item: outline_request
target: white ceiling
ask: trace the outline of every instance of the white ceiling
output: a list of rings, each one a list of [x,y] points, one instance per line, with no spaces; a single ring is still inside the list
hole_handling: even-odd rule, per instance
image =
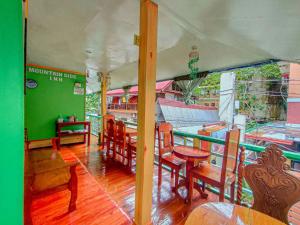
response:
[[[156,0],[159,6],[158,47],[157,80],[167,79],[188,73],[188,54],[191,50],[191,45],[196,45],[200,53],[199,67],[201,71],[211,70],[269,59],[280,59],[294,61],[300,60],[300,0],[176,0]],[[133,35],[139,33],[139,0],[50,0],[29,0],[28,36],[28,63],[31,63],[84,72],[89,69],[88,87],[90,91],[100,90],[96,75],[96,71],[111,72],[111,88],[118,88],[123,86],[137,83],[137,69],[138,47],[133,44]]]

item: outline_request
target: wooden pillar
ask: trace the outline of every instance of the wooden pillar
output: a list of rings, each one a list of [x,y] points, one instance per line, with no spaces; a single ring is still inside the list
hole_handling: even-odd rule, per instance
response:
[[[106,73],[100,73],[99,76],[98,74],[101,85],[100,96],[101,105],[100,103],[100,112],[101,116],[102,116],[106,115],[107,111],[107,105],[106,103],[107,99],[106,95],[107,91],[107,86],[108,74]],[[103,136],[104,124],[102,119],[101,134],[102,135],[99,135],[100,140],[103,141]],[[100,141],[99,142],[100,144]]]
[[[155,92],[156,76],[156,65],[157,43],[157,24],[158,6],[149,0],[141,0],[140,5],[140,30],[139,45],[138,90],[138,135],[136,167],[135,215],[134,222],[139,225],[151,224],[152,195],[153,175],[154,151],[155,112],[156,108],[155,102],[156,90]]]

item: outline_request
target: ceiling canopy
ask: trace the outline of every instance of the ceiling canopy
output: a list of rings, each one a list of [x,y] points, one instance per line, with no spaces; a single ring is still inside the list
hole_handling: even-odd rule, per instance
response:
[[[201,72],[256,62],[269,59],[278,59],[290,61],[300,61],[300,0],[294,0],[285,1],[279,0],[200,0],[157,0],[159,8],[158,27],[158,45],[157,80],[169,79],[189,73],[188,66],[188,55],[193,45],[197,46],[200,54],[199,68]],[[100,72],[111,72],[111,89],[137,84],[137,69],[138,47],[133,44],[133,35],[139,33],[139,0],[90,0],[86,1],[78,0],[29,0],[28,34],[28,46],[27,63],[37,64],[82,72],[89,71],[88,86],[89,91],[98,91],[100,86],[96,74]]]

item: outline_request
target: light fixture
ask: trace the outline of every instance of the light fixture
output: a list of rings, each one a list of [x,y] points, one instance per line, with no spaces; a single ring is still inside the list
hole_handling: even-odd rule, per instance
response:
[[[84,51],[88,54],[92,54],[93,53],[92,49],[87,49]]]

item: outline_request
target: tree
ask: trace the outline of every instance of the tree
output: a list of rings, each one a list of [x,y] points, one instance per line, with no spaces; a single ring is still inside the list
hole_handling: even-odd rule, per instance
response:
[[[267,106],[270,99],[275,98],[275,102],[280,105],[286,108],[284,99],[280,96],[280,92],[284,97],[286,94],[286,89],[281,87],[281,75],[279,67],[276,63],[272,63],[254,67],[249,67],[233,70],[236,74],[236,99],[240,101],[240,110],[246,114],[251,118],[255,118],[257,116],[257,112],[268,109]],[[194,92],[194,95],[199,96],[205,96],[212,91],[218,92],[220,89],[220,84],[221,72],[216,72],[208,75],[205,79]],[[249,88],[255,86],[255,82],[258,83],[263,82],[266,87],[266,93],[261,93],[253,91],[249,91]],[[269,95],[268,92],[273,93],[273,92],[278,94]],[[261,80],[257,82],[254,79]]]
[[[99,113],[100,101],[100,94],[98,93],[93,93],[91,94],[87,94],[86,97],[86,103],[85,105],[87,114],[88,113],[93,113],[97,114]]]

